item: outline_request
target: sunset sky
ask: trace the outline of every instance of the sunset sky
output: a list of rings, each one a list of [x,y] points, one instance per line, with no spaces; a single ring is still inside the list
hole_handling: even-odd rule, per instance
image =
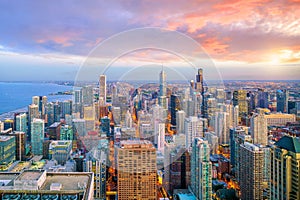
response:
[[[72,80],[89,53],[99,44],[110,37],[121,32],[136,28],[151,27],[156,27],[180,32],[192,38],[199,43],[212,60],[224,79],[256,79],[260,80],[271,79],[289,79],[300,80],[300,0],[280,1],[248,0],[243,1],[231,0],[224,1],[216,0],[178,0],[94,1],[76,1],[72,0],[56,1],[41,1],[35,0],[21,1],[1,0],[0,5],[0,81],[15,80]],[[157,52],[147,54],[140,54],[148,57],[149,63],[163,63],[167,66],[171,59],[164,60],[165,56],[156,57]],[[126,62],[120,62],[120,65],[126,65]]]

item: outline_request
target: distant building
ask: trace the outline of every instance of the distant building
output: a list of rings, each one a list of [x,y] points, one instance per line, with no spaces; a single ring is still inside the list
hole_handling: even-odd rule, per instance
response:
[[[144,140],[136,141],[138,140],[126,140],[121,142],[120,147],[116,149],[117,153],[117,157],[118,185],[118,199],[121,200],[135,199],[152,200],[157,200],[157,190],[156,186],[157,182],[156,150],[153,146],[151,142]]]
[[[48,127],[48,131],[49,139],[52,140],[59,140],[60,138],[60,131],[62,124],[61,122],[55,122]]]
[[[250,129],[251,135],[253,139],[253,143],[256,144],[268,145],[268,135],[267,120],[265,117],[264,110],[262,109],[257,109],[258,111],[258,113],[254,113],[250,120]]]
[[[107,91],[106,86],[107,88],[106,83],[106,76],[104,75],[100,75],[99,80],[99,99],[102,98],[105,104],[106,100],[106,89]]]
[[[40,119],[33,119],[33,121],[31,123],[31,139],[32,153],[35,155],[43,155],[43,150],[44,132],[44,120]]]
[[[69,125],[62,125],[60,129],[60,140],[74,140],[74,138],[73,127]]]
[[[176,112],[176,130],[177,134],[184,133],[184,128],[185,112],[182,110],[180,110]]]
[[[277,142],[271,147],[270,154],[271,159],[270,161],[271,165],[270,188],[270,195],[269,199],[273,200],[278,199],[300,199],[300,169],[299,171],[300,163],[300,143],[299,138],[288,136],[284,136]]]
[[[269,113],[271,114],[266,114],[265,117],[267,121],[267,125],[270,126],[284,126],[289,122],[295,122],[296,120],[296,116],[293,114],[277,113]]]
[[[73,122],[74,132],[75,135],[78,134],[78,136],[83,137],[87,135],[86,126],[86,121],[83,119],[73,119],[72,122]]]

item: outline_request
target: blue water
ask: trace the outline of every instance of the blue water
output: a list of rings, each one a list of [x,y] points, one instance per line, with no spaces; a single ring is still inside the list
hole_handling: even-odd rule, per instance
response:
[[[59,100],[60,101],[70,99],[72,98],[71,95],[48,95],[51,93],[55,93],[61,91],[68,91],[72,90],[73,86],[67,86],[48,83],[16,83],[0,82],[0,114],[8,112],[28,106],[32,101],[32,96],[48,96],[48,102],[53,101]]]

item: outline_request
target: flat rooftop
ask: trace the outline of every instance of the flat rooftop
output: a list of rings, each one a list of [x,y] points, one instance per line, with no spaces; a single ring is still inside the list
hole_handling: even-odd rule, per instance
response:
[[[146,140],[124,140],[120,142],[120,147],[123,148],[148,148],[146,147],[150,148],[154,148],[152,143],[150,141]]]
[[[62,186],[61,190],[82,190],[82,189],[83,187],[87,187],[90,183],[89,184],[90,178],[90,176],[86,174],[81,174],[77,173],[71,174],[73,173],[66,173],[64,174],[60,173],[56,173],[50,174],[52,173],[47,173],[46,180],[43,185],[41,189],[42,190],[50,190],[50,187],[52,183],[60,183]],[[81,187],[82,187],[82,188],[78,188]]]
[[[45,171],[24,171],[20,176],[15,179],[18,180],[23,181],[26,180],[38,180],[43,173]]]

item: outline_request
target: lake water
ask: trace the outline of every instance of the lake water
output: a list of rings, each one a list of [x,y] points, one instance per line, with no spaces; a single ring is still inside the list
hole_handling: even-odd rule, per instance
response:
[[[32,101],[32,96],[47,96],[49,101],[57,101],[57,100],[61,101],[73,98],[71,95],[48,95],[51,93],[61,92],[65,91],[69,91],[73,89],[73,86],[68,86],[60,85],[49,83],[16,83],[4,82],[0,82],[0,115],[4,113],[16,110],[22,108],[27,107]]]

